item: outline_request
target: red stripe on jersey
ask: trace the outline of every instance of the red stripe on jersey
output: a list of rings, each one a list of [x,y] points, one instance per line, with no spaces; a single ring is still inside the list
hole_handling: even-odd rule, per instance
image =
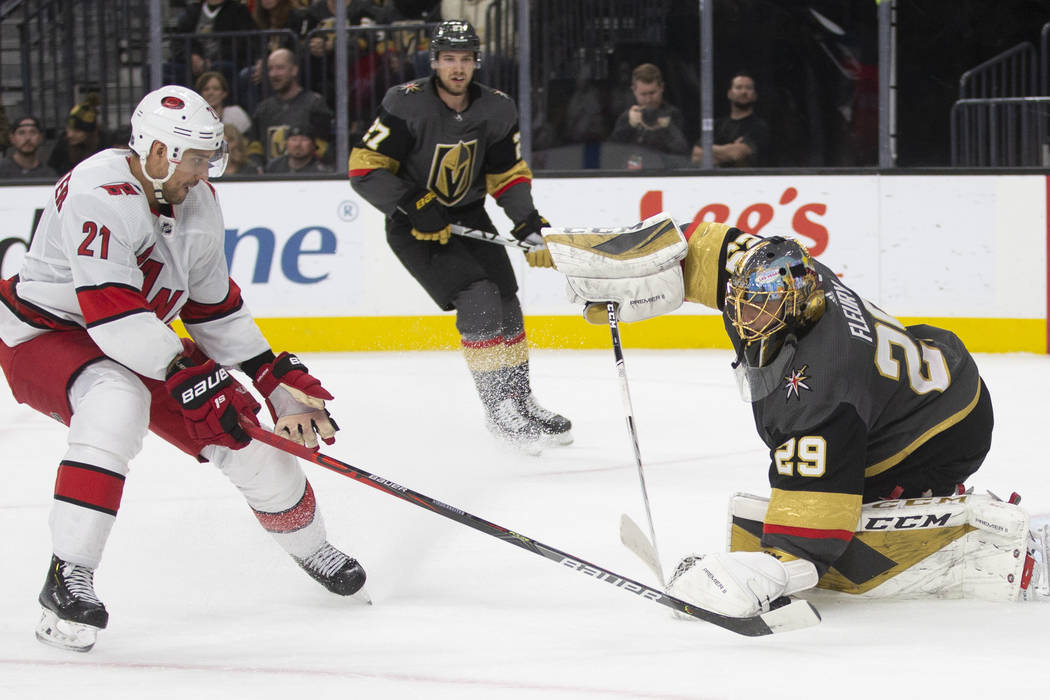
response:
[[[55,484],[54,499],[63,501],[115,516],[119,508],[125,479],[122,475],[91,465],[69,461],[61,461]]]
[[[7,306],[10,311],[23,322],[36,328],[43,328],[57,330],[80,329],[79,324],[56,316],[22,300],[17,296],[16,286],[20,278],[16,275],[6,280],[0,281],[0,302]]]
[[[503,187],[493,193],[493,197],[498,199],[500,196],[513,186],[524,183],[531,183],[530,179],[526,177],[519,177],[510,181]]]
[[[155,248],[155,245],[151,245],[147,250],[140,254],[136,258],[136,264],[140,267],[148,260],[151,254]]]
[[[504,340],[504,345],[510,346],[518,344],[526,339],[526,334],[524,330],[513,338]]]
[[[363,176],[373,172],[377,168],[368,168],[366,169],[352,169],[348,171],[348,177],[351,178],[359,176]]]
[[[763,534],[778,534],[815,539],[837,539],[849,542],[854,536],[854,531],[844,530],[830,530],[767,524],[763,526]]]
[[[86,325],[90,327],[134,313],[150,310],[145,298],[140,291],[127,286],[119,285],[104,285],[106,286],[77,289],[77,297]]]
[[[189,300],[180,311],[180,318],[187,323],[202,323],[224,317],[236,311],[242,307],[241,291],[232,278],[228,280],[229,287],[227,295],[223,300],[215,304],[206,304]]]
[[[501,335],[494,338],[478,341],[468,341],[462,338],[461,342],[462,346],[466,348],[479,349],[489,348],[500,344],[504,341]]]
[[[279,533],[293,532],[309,525],[314,519],[316,503],[312,487],[307,480],[305,492],[299,502],[291,508],[278,513],[267,513],[252,509],[263,528],[270,532]]]

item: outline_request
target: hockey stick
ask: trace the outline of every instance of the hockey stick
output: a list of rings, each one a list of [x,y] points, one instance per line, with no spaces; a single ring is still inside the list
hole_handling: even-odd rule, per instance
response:
[[[620,523],[620,539],[623,545],[645,563],[661,583],[661,585],[665,585],[659,557],[654,546],[642,531],[639,525],[628,514],[622,513]]]
[[[469,228],[464,226],[453,224],[451,227],[451,232],[456,235],[497,244],[512,248],[519,248],[527,252],[532,250],[532,246],[516,239],[505,237],[499,234],[481,230]]]
[[[618,325],[615,315],[615,304],[608,302],[607,307],[614,354],[621,383],[621,391],[629,434],[632,441],[650,535],[648,540],[635,522],[626,514],[621,515],[620,537],[623,544],[640,558],[654,573],[661,585],[665,582],[656,543],[655,531],[651,513],[628,385]],[[510,239],[495,233],[470,228],[455,224],[450,227],[453,234],[502,245],[506,247],[516,247],[527,251],[532,247],[515,239]],[[615,234],[631,233],[646,227],[644,221],[629,227],[580,229],[552,229],[553,233],[592,233]]]
[[[451,233],[460,236],[489,242],[511,248],[519,248],[526,251],[532,250],[533,246],[513,238],[509,238],[500,234],[471,228],[457,224],[451,224]],[[543,235],[560,234],[620,234],[637,232],[645,228],[645,221],[634,225],[625,227],[564,228],[550,228],[549,233]]]
[[[820,620],[819,614],[808,601],[783,597],[774,602],[774,607],[768,612],[745,618],[727,617],[695,606],[532,539],[371,473],[281,437],[257,425],[245,421],[241,424],[251,437],[290,454],[313,463],[459,523],[555,562],[563,566],[679,612],[745,636],[763,636],[803,628],[817,624]]]
[[[606,305],[614,355],[619,378],[628,431],[631,439],[650,536],[650,540],[645,540],[638,527],[626,514],[622,514],[620,533],[622,542],[645,562],[655,574],[661,586],[665,584],[656,541],[654,525],[651,513],[634,415],[627,379],[624,358],[616,313],[616,305],[610,301]],[[625,527],[629,530],[629,537],[625,537]]]

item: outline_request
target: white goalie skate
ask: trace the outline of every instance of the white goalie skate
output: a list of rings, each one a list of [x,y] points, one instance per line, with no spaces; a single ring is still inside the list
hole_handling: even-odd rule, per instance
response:
[[[1033,561],[1031,579],[1026,589],[1022,591],[1022,599],[1028,601],[1050,601],[1050,524],[1045,524],[1040,527],[1031,529],[1029,533],[1028,546],[1028,555]]]

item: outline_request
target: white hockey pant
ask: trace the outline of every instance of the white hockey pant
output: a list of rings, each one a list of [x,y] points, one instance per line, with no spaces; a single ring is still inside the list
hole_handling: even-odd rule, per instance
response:
[[[67,438],[68,446],[62,462],[121,480],[128,474],[130,461],[141,451],[150,416],[150,393],[136,374],[109,359],[86,366],[70,387],[69,398],[73,413]],[[313,553],[325,540],[325,527],[304,474],[294,457],[253,441],[249,446],[237,451],[215,446],[206,447],[202,455],[217,466],[240,490],[262,524],[289,554],[300,558]],[[94,569],[98,567],[119,506],[119,496],[110,512],[55,498],[49,518],[54,553],[61,559]]]

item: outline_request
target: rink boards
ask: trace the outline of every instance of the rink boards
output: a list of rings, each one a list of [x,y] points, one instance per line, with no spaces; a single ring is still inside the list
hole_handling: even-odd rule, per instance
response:
[[[696,220],[723,221],[757,233],[795,235],[859,293],[908,323],[925,322],[954,329],[974,351],[1048,351],[1048,176],[1039,175],[849,175],[824,175],[538,178],[533,186],[538,209],[556,226],[624,226],[663,209],[687,228]],[[459,344],[451,314],[442,313],[403,269],[386,245],[382,216],[341,180],[215,182],[225,213],[227,258],[248,304],[273,345],[305,351],[451,349]],[[563,276],[552,270],[527,268],[521,255],[513,252],[531,344],[548,348],[600,348],[609,346],[608,328],[588,325],[565,297]],[[653,348],[728,347],[718,314],[689,304],[670,316],[622,327],[625,346]],[[53,188],[45,186],[0,186],[0,250],[4,277],[16,273],[34,222]],[[490,199],[493,220],[506,232],[511,224]]]

